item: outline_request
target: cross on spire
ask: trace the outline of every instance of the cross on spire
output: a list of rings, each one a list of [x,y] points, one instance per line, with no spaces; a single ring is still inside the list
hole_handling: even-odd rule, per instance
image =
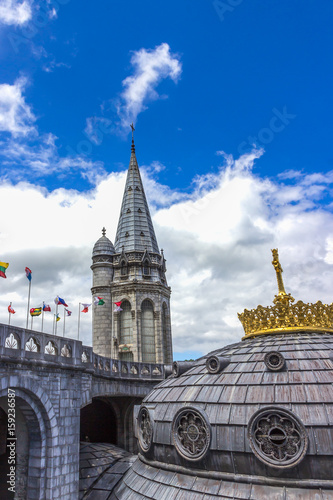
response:
[[[104,226],[102,230],[102,235],[105,236],[106,234],[106,230]]]
[[[130,126],[132,131],[132,143],[131,150],[134,154],[135,152],[134,136],[134,132],[135,130],[133,122],[132,123]]]

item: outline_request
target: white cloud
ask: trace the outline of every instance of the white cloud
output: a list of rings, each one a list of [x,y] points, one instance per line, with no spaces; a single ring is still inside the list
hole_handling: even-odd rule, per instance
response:
[[[262,152],[255,151],[250,155],[245,155],[235,161],[227,155],[218,175],[196,179],[193,193],[185,196],[158,184],[147,171],[143,175],[148,201],[153,204],[152,211],[158,242],[164,249],[167,260],[167,279],[172,288],[172,320],[175,351],[187,353],[188,348],[204,353],[231,342],[238,342],[244,333],[236,315],[245,308],[251,309],[259,304],[270,305],[277,291],[276,277],[271,262],[271,249],[278,247],[286,290],[298,300],[333,302],[333,218],[330,195],[333,180],[330,173],[317,176],[294,177],[294,191],[279,181],[260,178],[252,173],[251,166]],[[95,188],[85,193],[62,189],[49,193],[41,188],[24,183],[14,186],[4,182],[0,187],[0,213],[7,213],[10,205],[10,215],[0,220],[0,259],[10,263],[7,273],[8,279],[1,281],[0,322],[8,322],[7,306],[10,300],[17,311],[11,322],[20,326],[25,326],[27,283],[23,267],[29,266],[33,272],[32,306],[37,307],[43,300],[51,302],[57,294],[66,299],[74,315],[66,321],[68,335],[76,337],[78,302],[90,302],[91,273],[90,269],[92,248],[104,225],[107,229],[107,235],[113,241],[116,230],[125,180],[124,172],[99,179]],[[85,315],[81,320],[84,343],[91,342],[91,316]],[[318,201],[317,186],[324,186],[321,197]],[[50,318],[46,324],[48,331],[52,331],[52,323]],[[163,196],[165,209],[156,201]],[[40,324],[36,318],[34,325],[38,329]]]
[[[179,56],[171,53],[169,45],[165,42],[153,49],[142,49],[133,52],[131,59],[131,63],[133,67],[133,74],[129,76],[122,82],[124,89],[120,97],[117,107],[122,127],[127,130],[131,122],[135,122],[138,115],[145,110],[148,102],[159,98],[156,88],[163,79],[170,78],[176,83],[181,75],[182,69]]]
[[[16,0],[0,0],[0,23],[8,25],[20,26],[23,25],[31,19],[32,15],[31,1],[25,0],[21,2]]]
[[[105,135],[112,133],[110,128],[112,123],[111,120],[102,117],[98,117],[94,116],[95,117],[90,117],[86,119],[86,126],[84,130],[85,135],[87,136],[90,141],[97,145],[101,144]]]
[[[23,94],[28,81],[24,78],[18,78],[13,85],[7,84],[0,84],[0,132],[9,132],[13,137],[25,136],[37,132],[33,124],[35,122],[36,118],[28,104],[26,104]]]

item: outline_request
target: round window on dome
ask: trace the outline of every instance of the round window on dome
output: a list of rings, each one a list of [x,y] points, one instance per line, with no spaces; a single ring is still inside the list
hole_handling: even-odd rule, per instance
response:
[[[145,452],[149,451],[152,443],[153,433],[153,422],[150,416],[149,410],[145,406],[140,408],[137,420],[138,424],[138,439],[141,449]]]
[[[194,409],[190,407],[185,407],[177,412],[174,418],[172,426],[172,433],[174,444],[179,454],[188,460],[196,461],[202,459],[206,454],[209,448],[211,439],[211,428],[208,420],[204,413],[198,409]]]
[[[276,468],[286,468],[293,467],[299,463],[304,457],[306,453],[308,445],[308,437],[303,423],[291,412],[285,409],[270,407],[258,410],[251,418],[248,425],[248,436],[252,450],[257,458],[269,466]]]
[[[280,352],[276,351],[272,351],[265,354],[264,362],[267,368],[272,371],[279,371],[283,369],[285,365],[285,359],[283,355]]]

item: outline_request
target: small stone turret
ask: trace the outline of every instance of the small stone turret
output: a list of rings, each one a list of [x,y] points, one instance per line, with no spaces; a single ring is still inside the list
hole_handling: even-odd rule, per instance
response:
[[[106,236],[105,228],[102,229],[102,237],[98,239],[94,246],[92,256],[93,263],[91,267],[93,274],[93,285],[92,289],[93,309],[93,341],[94,351],[98,354],[106,356],[111,356],[111,336],[110,334],[112,326],[112,307],[111,284],[113,277],[113,266],[112,262],[115,251],[113,244]],[[101,296],[105,303],[102,306],[94,305],[94,299]]]

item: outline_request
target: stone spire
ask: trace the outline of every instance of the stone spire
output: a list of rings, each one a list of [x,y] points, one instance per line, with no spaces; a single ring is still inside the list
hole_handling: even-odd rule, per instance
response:
[[[115,249],[117,253],[132,251],[134,250],[160,253],[155,234],[140,174],[135,152],[134,139],[132,134],[132,139],[131,156],[123,198],[120,216],[118,224],[115,242]],[[133,134],[134,128],[131,129]]]

